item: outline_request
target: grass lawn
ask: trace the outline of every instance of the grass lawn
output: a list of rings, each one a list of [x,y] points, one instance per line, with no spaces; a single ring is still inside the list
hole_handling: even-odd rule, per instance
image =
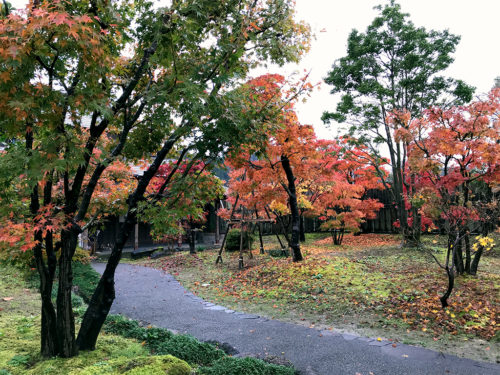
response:
[[[232,308],[320,328],[328,328],[370,336],[379,336],[399,342],[420,345],[470,358],[500,362],[500,258],[497,253],[482,257],[477,277],[463,276],[457,278],[454,291],[450,298],[450,307],[443,311],[438,299],[445,289],[447,281],[444,271],[437,266],[431,255],[419,250],[401,249],[398,237],[391,235],[347,235],[342,246],[335,246],[326,234],[311,234],[302,246],[306,261],[294,264],[290,258],[276,258],[266,254],[260,256],[255,243],[253,260],[245,256],[245,269],[238,271],[238,253],[225,253],[223,265],[215,266],[216,250],[206,250],[194,256],[182,253],[159,259],[139,261],[144,264],[170,272],[186,287],[203,298]],[[444,255],[445,238],[430,235],[423,238],[438,258]],[[265,237],[265,250],[278,249],[276,237]]]

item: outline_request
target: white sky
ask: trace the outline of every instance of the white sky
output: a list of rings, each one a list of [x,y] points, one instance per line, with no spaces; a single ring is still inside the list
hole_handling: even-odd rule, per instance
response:
[[[461,79],[477,88],[476,93],[480,94],[489,91],[493,85],[495,77],[500,76],[500,52],[497,41],[499,34],[500,0],[399,0],[403,11],[410,14],[410,18],[416,26],[423,26],[428,29],[447,30],[462,37],[455,54],[455,61],[444,74]],[[297,19],[303,20],[310,24],[316,37],[309,52],[299,64],[291,64],[282,69],[269,67],[269,72],[287,75],[295,71],[311,70],[311,82],[315,83],[321,81],[327,74],[335,60],[346,55],[346,44],[348,35],[353,28],[363,32],[377,14],[373,7],[389,0],[296,0]],[[324,110],[335,110],[336,98],[329,94],[330,86],[323,84],[320,90],[316,90],[308,101],[297,106],[297,113],[302,124],[313,124],[320,138],[332,138],[336,135],[335,126],[328,128],[322,124],[321,117]],[[21,8],[27,0],[10,0],[15,7]],[[325,28],[327,32],[319,32]]]
[[[498,47],[500,6],[500,0],[478,0],[472,1],[458,0],[398,0],[404,13],[410,13],[410,18],[417,27],[423,26],[427,29],[442,30],[446,29],[462,37],[454,55],[455,61],[444,74],[463,80],[467,83],[476,87],[476,94],[487,92],[493,87],[495,77],[500,76],[500,51]],[[287,66],[283,73],[299,69],[311,70],[311,82],[317,82],[325,78],[335,60],[345,56],[348,36],[353,28],[363,32],[378,13],[372,8],[380,3],[385,4],[384,0],[296,0],[297,18],[305,21],[311,25],[316,38],[309,53],[300,63]],[[314,125],[319,138],[333,138],[336,133],[334,124],[329,130],[321,121],[321,116],[324,110],[335,110],[336,98],[329,93],[331,87],[323,83],[320,91],[316,91],[306,103],[297,105],[297,112],[301,123]],[[324,28],[327,32],[319,32]]]

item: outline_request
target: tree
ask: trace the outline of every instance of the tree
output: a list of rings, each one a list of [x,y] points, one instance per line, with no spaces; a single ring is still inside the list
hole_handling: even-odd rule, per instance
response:
[[[349,145],[346,138],[342,143],[334,142],[323,142],[322,146],[323,156],[329,169],[326,180],[322,180],[325,185],[315,189],[322,192],[318,197],[316,204],[316,210],[323,222],[320,227],[331,232],[333,243],[341,246],[345,231],[359,232],[361,224],[367,220],[375,218],[377,212],[383,205],[378,200],[364,197],[369,189],[378,189],[382,186],[373,166],[366,160],[365,153],[362,146]],[[313,184],[317,184],[320,179],[316,179]]]
[[[138,216],[143,221],[152,224],[152,234],[157,238],[165,237],[176,238],[186,231],[189,239],[190,249],[191,254],[196,253],[195,246],[195,225],[200,226],[206,221],[206,214],[205,207],[216,199],[221,199],[224,193],[222,181],[209,171],[210,165],[195,159],[181,163],[172,161],[161,165],[158,170],[156,175],[152,180],[147,190],[147,195],[145,200],[139,204]]]
[[[291,217],[291,237],[286,237],[295,262],[303,260],[299,242],[300,220],[296,179],[298,175],[304,175],[305,161],[310,157],[315,157],[315,135],[312,127],[300,124],[293,109],[294,102],[301,93],[312,89],[312,85],[307,82],[307,75],[295,84],[287,82],[282,75],[264,75],[248,82],[254,94],[250,98],[249,106],[255,110],[260,111],[265,108],[275,114],[266,120],[275,126],[268,126],[268,130],[258,147],[255,143],[245,143],[237,154],[232,157],[229,162],[231,167],[242,170],[233,174],[233,183],[237,189],[255,196],[252,200],[264,197],[268,198],[273,197],[272,202],[264,201],[264,209],[273,211],[279,219],[280,211],[289,210]],[[277,195],[276,188],[282,192]],[[282,201],[285,195],[287,202]],[[252,210],[256,207],[247,207]]]
[[[166,158],[182,159],[188,149],[200,160],[214,160],[239,145],[241,139],[259,133],[256,124],[241,117],[241,93],[232,89],[251,67],[268,60],[281,64],[298,59],[308,46],[308,27],[293,20],[293,3],[287,0],[247,1],[174,0],[167,7],[155,8],[152,1],[142,0],[126,2],[76,1],[50,1],[32,0],[23,11],[10,12],[0,18],[0,123],[4,138],[10,140],[10,145],[1,159],[1,185],[20,187],[15,192],[28,210],[20,223],[33,231],[32,249],[41,283],[42,307],[42,355],[71,357],[81,350],[94,349],[98,335],[114,299],[114,275],[124,245],[137,218],[137,209],[144,200],[149,184]],[[88,220],[92,198],[107,168],[118,160],[127,163],[147,159],[149,164],[126,199],[126,213],[106,268],[87,309],[77,339],[71,302],[72,276],[72,260],[80,233]],[[56,267],[58,271],[57,301],[55,307],[50,299]],[[109,138],[108,146],[101,146],[103,138]],[[56,188],[60,188],[61,195],[55,195]]]
[[[322,119],[326,122],[336,121],[340,123],[347,122],[350,126],[348,133],[356,139],[358,143],[365,145],[384,184],[391,192],[397,208],[399,223],[404,239],[404,245],[415,246],[419,244],[420,231],[417,210],[411,207],[410,214],[415,217],[411,226],[408,221],[409,215],[405,206],[405,200],[410,201],[414,193],[411,188],[413,176],[405,174],[408,151],[408,144],[404,140],[395,138],[395,132],[405,124],[390,120],[391,114],[400,111],[414,118],[420,117],[424,109],[445,101],[459,103],[471,101],[473,88],[460,81],[438,75],[453,62],[452,54],[460,38],[446,31],[440,32],[417,27],[408,19],[408,14],[402,13],[400,5],[391,0],[390,4],[376,7],[380,12],[363,34],[354,29],[348,37],[347,55],[336,61],[324,82],[332,86],[331,94],[342,94],[335,112],[325,112]],[[384,145],[389,154],[392,181],[388,182],[379,163],[384,152],[379,145]]]
[[[406,127],[400,129],[396,135],[409,143],[409,160],[408,169],[417,176],[412,187],[416,192],[413,205],[430,217],[443,220],[445,229],[448,235],[448,242],[445,261],[441,262],[435,258],[439,265],[446,271],[448,278],[448,289],[441,298],[442,307],[447,307],[447,300],[453,289],[456,274],[476,274],[480,258],[485,250],[491,249],[493,241],[486,235],[498,221],[500,208],[495,197],[483,195],[479,188],[483,186],[490,187],[498,186],[500,179],[500,124],[498,116],[500,108],[500,89],[493,89],[486,99],[476,101],[466,106],[457,106],[445,109],[437,107],[428,109],[422,118],[413,121]],[[482,230],[481,236],[476,237],[477,242],[471,245],[470,232]]]

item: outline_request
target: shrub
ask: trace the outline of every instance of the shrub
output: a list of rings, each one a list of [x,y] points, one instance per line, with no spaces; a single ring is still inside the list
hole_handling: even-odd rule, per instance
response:
[[[35,266],[34,258],[32,250],[24,251],[21,250],[17,247],[12,247],[5,244],[0,243],[0,263],[10,264],[20,269],[26,270]]]
[[[230,230],[227,234],[226,243],[226,251],[239,251],[240,247],[240,229],[235,228]],[[243,231],[243,249],[250,249],[254,240],[254,236],[247,231]]]
[[[191,364],[208,365],[223,357],[226,354],[212,345],[200,342],[192,336],[186,335],[175,335],[166,329],[160,328],[147,328],[141,327],[137,321],[128,319],[119,315],[109,315],[104,325],[104,328],[106,332],[124,336],[122,337],[133,338],[145,342],[146,347],[153,353],[159,355],[164,355],[169,354],[186,361]]]
[[[146,329],[140,326],[136,320],[130,320],[120,315],[108,315],[103,327],[106,332],[122,336],[126,338],[133,338],[141,341],[145,340],[147,336]]]
[[[215,362],[211,367],[201,367],[198,372],[203,375],[295,375],[295,370],[291,368],[266,363],[261,360],[253,358],[243,358],[225,357]]]
[[[73,267],[73,283],[77,288],[77,292],[83,299],[87,303],[89,302],[98,283],[100,279],[100,275],[95,271],[89,263],[83,263],[74,261],[72,265]]]
[[[73,262],[76,262],[86,264],[90,264],[92,259],[88,250],[85,250],[79,247],[77,247],[73,257]]]
[[[186,361],[191,364],[208,365],[225,356],[224,352],[207,343],[203,343],[191,336],[187,335],[173,335],[170,339],[157,344],[155,347],[155,354],[170,354]]]

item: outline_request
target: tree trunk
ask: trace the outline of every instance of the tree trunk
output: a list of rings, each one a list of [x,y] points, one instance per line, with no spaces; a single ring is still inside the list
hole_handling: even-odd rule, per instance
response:
[[[55,266],[52,265],[53,259],[48,258],[49,267],[45,266],[42,254],[42,249],[41,234],[39,231],[34,237],[39,241],[34,250],[34,254],[36,266],[40,279],[40,290],[42,306],[41,313],[41,355],[45,357],[51,357],[59,355],[60,348],[58,340],[56,313],[51,297],[53,285],[54,275]],[[49,232],[50,237],[49,242],[52,236]]]
[[[260,244],[260,254],[264,254],[265,253],[264,250],[263,240],[262,231],[263,231],[262,227],[262,223],[258,223],[259,238]]]
[[[342,245],[343,237],[344,237],[345,229],[343,228],[339,229],[334,229],[332,232],[332,237],[334,245]]]
[[[467,274],[471,274],[471,253],[470,238],[469,234],[465,234],[464,238],[465,252],[465,271]]]
[[[121,258],[123,248],[134,226],[135,219],[134,214],[127,214],[125,221],[121,226],[118,234],[118,238],[113,248],[104,272],[93,294],[87,310],[84,315],[82,323],[77,339],[78,348],[81,350],[94,350],[98,336],[109,312],[112,304],[115,298],[114,277],[115,271]]]
[[[192,220],[190,220],[190,227],[188,235],[189,239],[189,246],[190,254],[196,254],[195,243],[195,239],[196,233],[194,229],[194,225]]]
[[[300,215],[300,231],[299,236],[300,242],[304,242],[306,241],[305,234],[305,220],[303,216],[304,215]]]
[[[464,268],[465,270],[464,264],[463,253],[462,242],[461,240],[456,242],[456,249],[454,249],[454,255],[453,260],[458,274],[463,275],[464,273]]]
[[[94,350],[99,333],[115,298],[114,279],[115,270],[118,265],[121,258],[122,250],[135,222],[137,220],[135,212],[139,200],[143,198],[145,192],[150,182],[168,153],[178,139],[177,136],[172,135],[164,144],[162,148],[157,154],[154,161],[144,173],[140,179],[134,192],[129,196],[128,203],[128,211],[124,222],[121,227],[116,241],[104,272],[92,297],[86,312],[85,312],[82,323],[76,342],[79,349],[84,350]]]
[[[447,265],[446,269],[448,277],[448,287],[446,291],[442,297],[440,297],[440,301],[442,305],[443,309],[444,308],[448,307],[448,303],[447,300],[451,294],[454,286],[454,281],[455,277],[453,267],[450,269]]]
[[[477,275],[478,265],[479,263],[484,250],[484,248],[483,246],[479,246],[479,248],[476,252],[470,266],[470,275]]]
[[[78,353],[78,349],[76,345],[75,336],[75,325],[71,299],[71,295],[73,283],[72,264],[72,258],[76,249],[78,234],[72,228],[64,229],[61,233],[61,254],[59,260],[58,288],[57,299],[57,329],[60,347],[60,356],[67,358],[74,356]]]
[[[293,260],[295,262],[302,261],[303,257],[301,253],[299,240],[300,234],[300,221],[299,212],[296,193],[295,182],[295,178],[288,157],[281,155],[281,163],[285,172],[287,179],[288,183],[288,187],[287,192],[289,197],[289,201],[291,216],[292,230],[290,244],[291,250],[292,248]]]
[[[410,230],[411,234],[411,239],[409,239],[412,243],[411,242],[412,247],[420,247],[421,243],[421,216],[417,207],[412,207],[412,216],[413,220],[412,222],[412,226]]]

